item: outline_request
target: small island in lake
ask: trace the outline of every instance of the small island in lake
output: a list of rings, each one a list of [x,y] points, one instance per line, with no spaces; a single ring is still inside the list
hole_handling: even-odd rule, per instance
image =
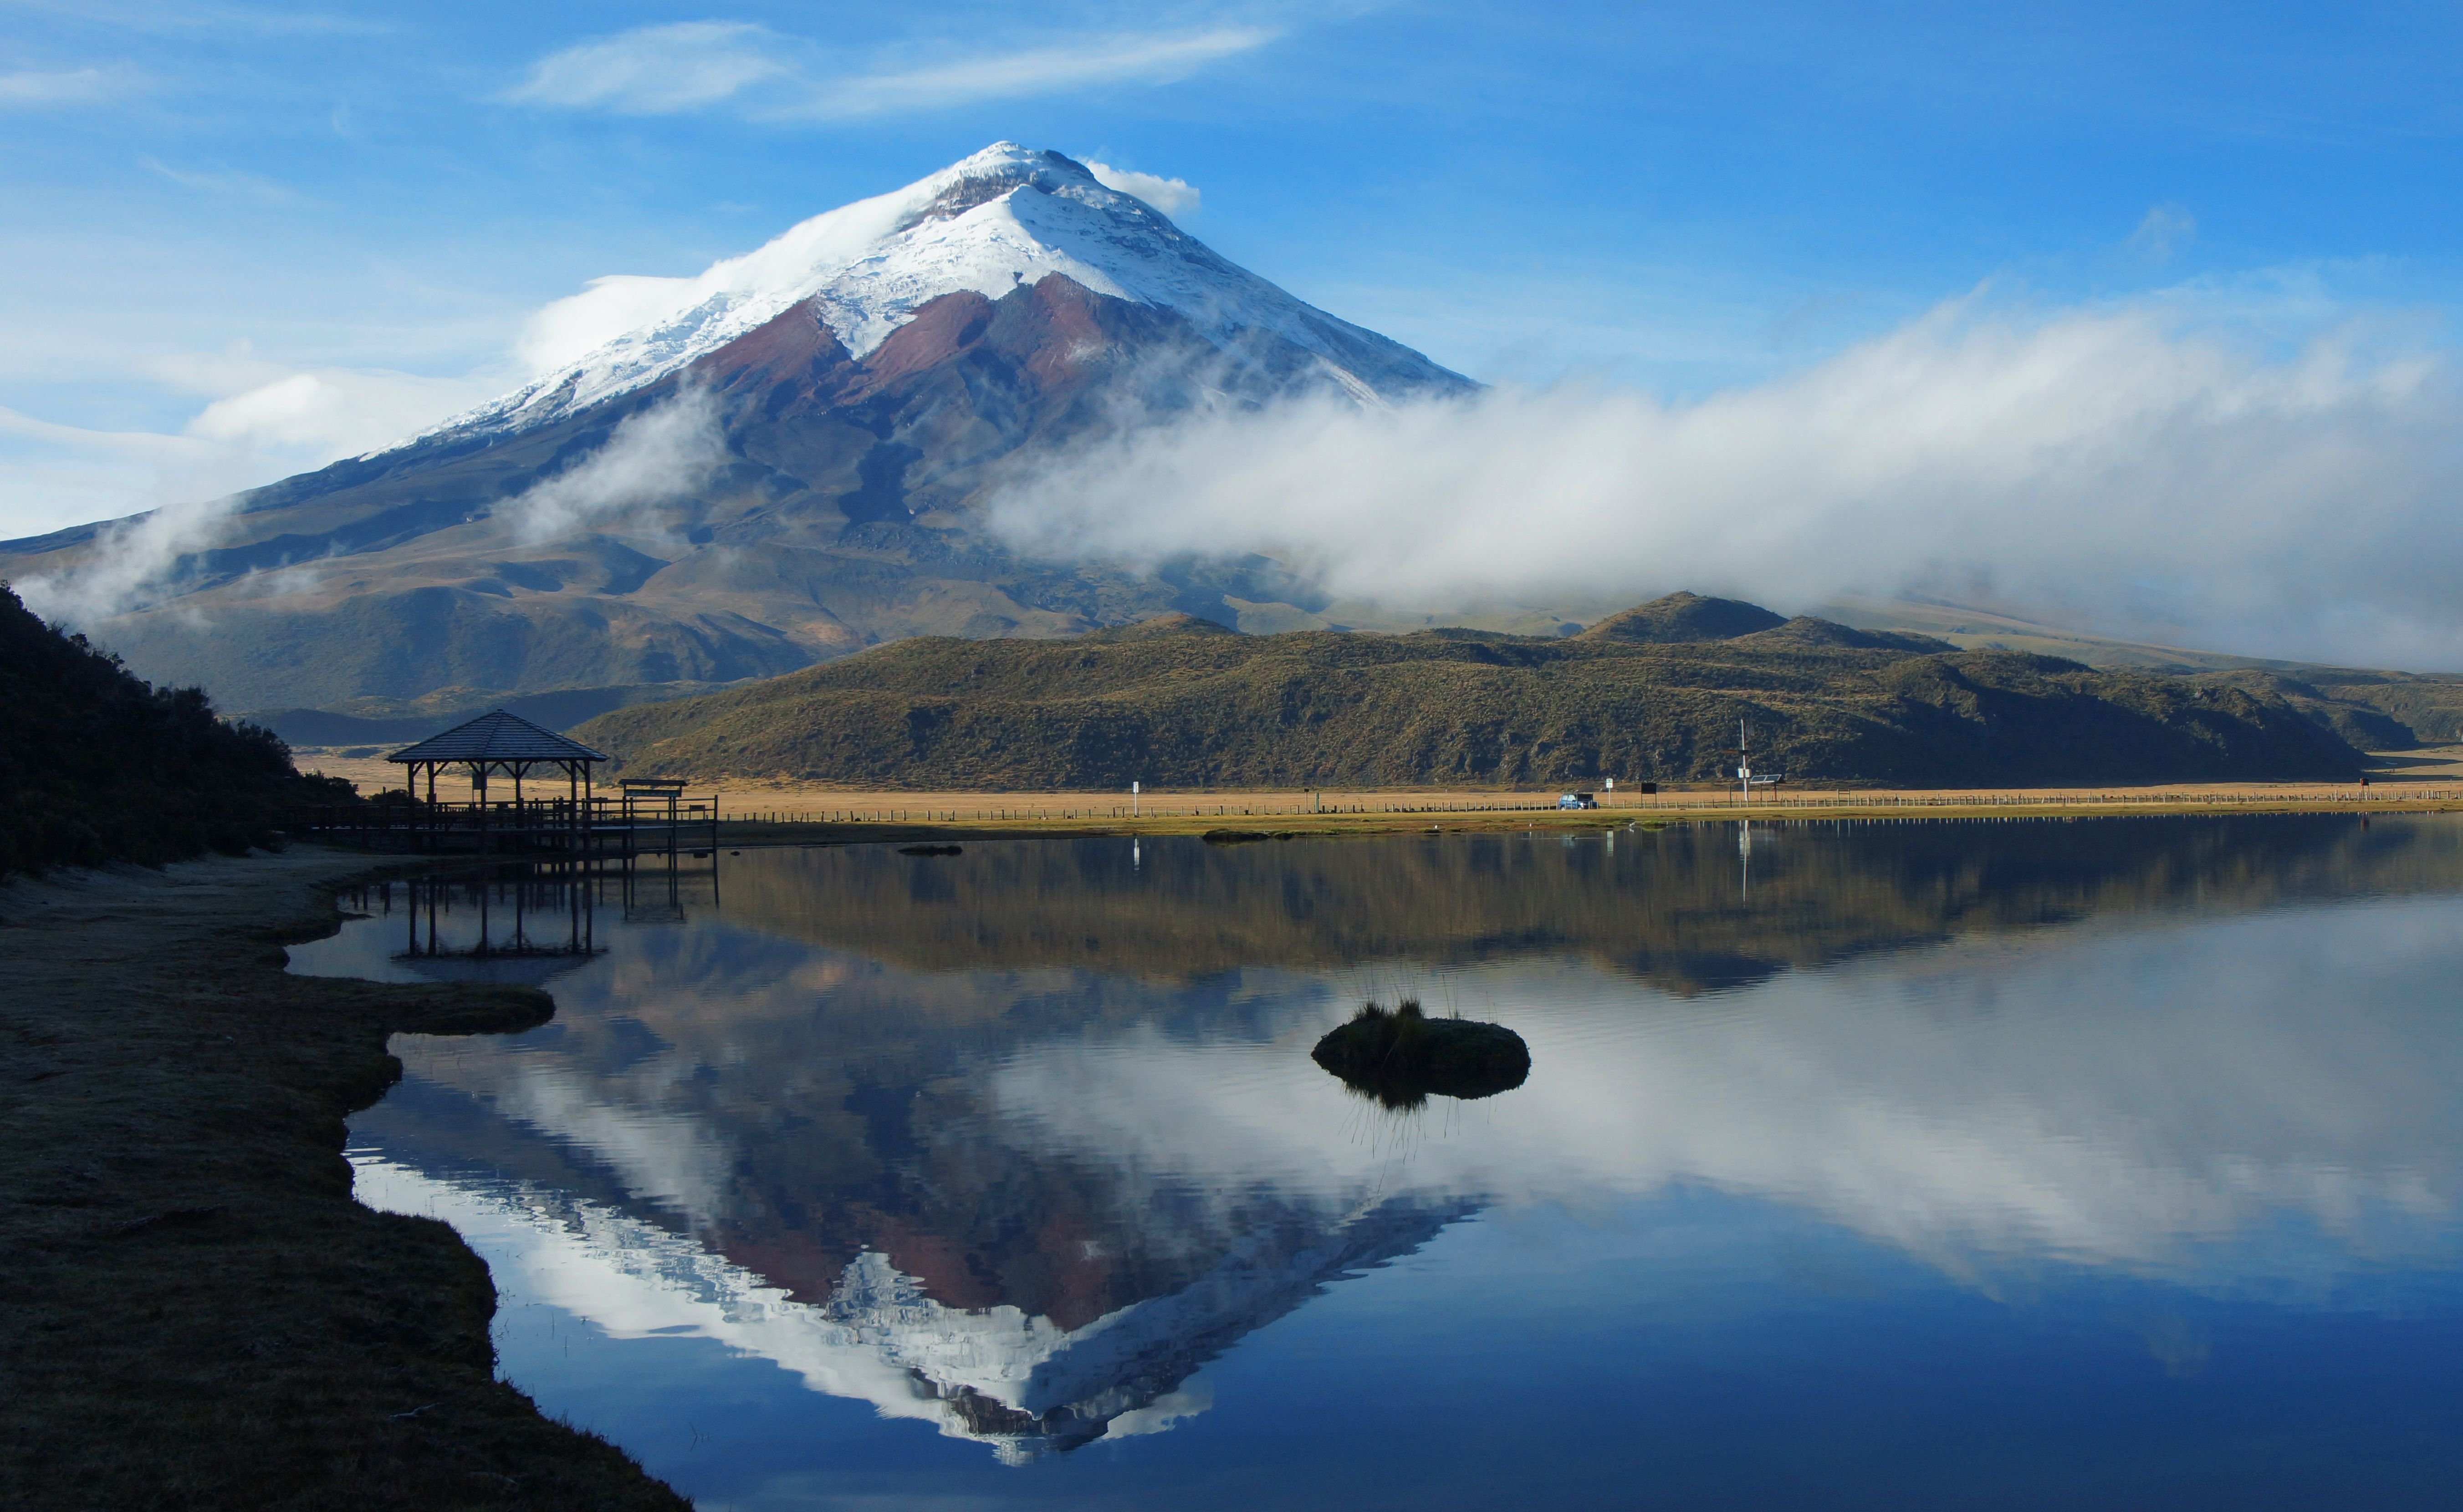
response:
[[[1461,1099],[1477,1099],[1520,1086],[1527,1078],[1531,1064],[1527,1047],[1518,1034],[1500,1025],[1459,1019],[1428,1019],[1416,999],[1404,999],[1391,1011],[1371,1000],[1349,1020],[1324,1035],[1314,1048],[1311,1058],[1353,1089],[1389,1107],[1417,1107],[1430,1093]]]

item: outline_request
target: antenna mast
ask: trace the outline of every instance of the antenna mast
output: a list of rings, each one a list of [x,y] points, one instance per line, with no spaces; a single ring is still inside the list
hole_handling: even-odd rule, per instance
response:
[[[1738,759],[1736,773],[1740,804],[1749,801],[1752,788],[1783,782],[1784,778],[1782,774],[1755,775],[1750,765],[1749,747],[1749,724],[1740,717],[1739,724],[1739,746],[1734,750]]]

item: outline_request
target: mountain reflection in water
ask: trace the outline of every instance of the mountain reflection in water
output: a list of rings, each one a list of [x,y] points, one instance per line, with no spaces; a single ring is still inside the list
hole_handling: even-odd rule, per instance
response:
[[[887,846],[771,851],[575,885],[549,876],[371,888],[340,937],[294,951],[294,971],[374,975],[498,975],[553,986],[556,1021],[519,1038],[398,1040],[405,1081],[352,1126],[363,1198],[451,1219],[487,1254],[507,1294],[545,1300],[617,1338],[704,1337],[794,1371],[808,1387],[989,1444],[1006,1460],[1165,1430],[1208,1408],[1202,1366],[1337,1282],[1412,1254],[1466,1216],[1555,1204],[1576,1212],[1692,1190],[1763,1202],[1910,1258],[1955,1286],[1997,1293],[2048,1264],[2093,1268],[2210,1297],[2259,1295],[2365,1306],[2399,1275],[2452,1267],[2463,1168],[2463,1027],[2451,1020],[2463,827],[2445,820],[2283,819],[1693,826],[1544,838],[1456,836],[1213,847],[1184,840],[971,843],[961,857],[903,857]],[[1367,997],[1397,989],[1519,1032],[1533,1054],[1528,1085],[1485,1102],[1397,1117],[1353,1099],[1308,1062],[1308,1045]],[[526,950],[501,949],[517,908]]]

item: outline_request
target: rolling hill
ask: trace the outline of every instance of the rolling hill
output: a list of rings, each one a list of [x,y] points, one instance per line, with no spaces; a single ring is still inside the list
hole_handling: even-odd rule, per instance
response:
[[[2102,636],[2038,623],[1993,609],[1936,601],[1848,599],[1827,605],[1824,612],[1867,630],[1922,633],[1968,649],[2009,650],[2059,657],[2100,668],[2205,676],[2218,684],[2277,693],[2362,750],[2382,751],[2463,742],[2463,675],[2352,668],[2265,659]]]
[[[898,787],[1057,788],[1469,784],[1707,779],[1731,769],[1737,721],[1751,722],[1758,762],[1796,778],[1941,785],[2354,778],[2359,754],[2278,693],[2018,653],[1959,650],[1925,636],[1862,631],[1813,618],[1788,621],[1752,605],[1675,594],[1564,639],[1448,629],[1397,635],[1323,631],[1248,636],[1181,614],[1057,641],[914,638],[823,666],[706,696],[619,710],[579,726],[578,736],[618,756],[632,774],[787,778]]]

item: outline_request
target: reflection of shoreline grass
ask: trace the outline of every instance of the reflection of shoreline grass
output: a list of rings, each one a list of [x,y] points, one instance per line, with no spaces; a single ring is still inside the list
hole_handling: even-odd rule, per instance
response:
[[[2021,929],[2113,910],[2246,909],[2337,894],[2453,892],[2463,887],[2463,818],[2299,815],[2136,816],[2084,822],[2029,817],[1755,822],[1750,857],[1740,823],[1646,821],[1639,828],[1470,831],[1213,845],[1190,836],[1006,835],[968,838],[960,859],[910,860],[883,826],[835,838],[802,825],[815,844],[739,847],[743,860],[716,857],[730,916],[765,932],[927,970],[1062,968],[1183,980],[1266,961],[1345,971],[1346,997],[1412,997],[1487,1019],[1493,1004],[1453,1003],[1444,972],[1456,963],[1537,951],[1576,956],[1669,992],[1690,993],[1947,934]]]
[[[677,1507],[683,1503],[605,1442],[544,1418],[521,1392],[494,1379],[488,1327],[495,1298],[485,1265],[442,1223],[373,1212],[353,1201],[340,1151],[345,1112],[379,1098],[400,1071],[384,1048],[388,1032],[484,1032],[533,1027],[550,1011],[546,996],[522,987],[399,985],[288,975],[277,942],[330,934],[338,915],[322,891],[367,863],[304,847],[283,856],[57,875],[0,890],[0,1079],[11,1137],[0,1145],[0,1239],[11,1257],[0,1500],[12,1506],[351,1507],[404,1509],[512,1502],[550,1507]]]

